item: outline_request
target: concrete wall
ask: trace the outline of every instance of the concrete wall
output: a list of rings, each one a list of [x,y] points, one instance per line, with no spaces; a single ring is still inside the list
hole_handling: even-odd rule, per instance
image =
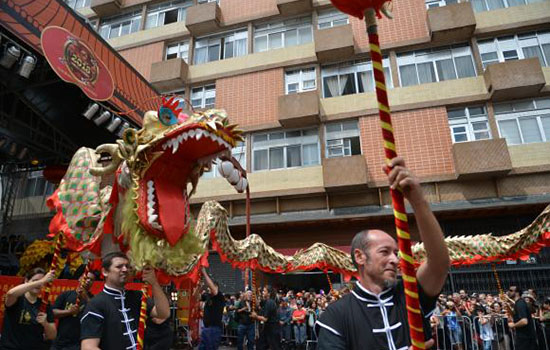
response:
[[[250,189],[256,193],[294,189],[300,189],[323,186],[323,174],[321,165],[308,167],[289,169],[282,169],[270,171],[261,171],[248,174]],[[197,188],[197,191],[193,198],[198,199],[202,197],[212,197],[237,194],[235,190],[224,178],[215,178],[213,179],[201,179]]]
[[[533,166],[547,165],[550,164],[550,142],[543,143],[534,143],[519,145],[512,145],[508,147],[509,149],[510,155],[512,162],[512,166],[515,168]]]

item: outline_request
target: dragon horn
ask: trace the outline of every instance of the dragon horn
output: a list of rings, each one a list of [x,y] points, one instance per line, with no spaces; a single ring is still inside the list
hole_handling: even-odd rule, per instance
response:
[[[92,175],[97,176],[101,176],[109,174],[115,172],[118,167],[123,160],[119,152],[119,144],[102,144],[96,148],[96,152],[98,155],[102,153],[107,153],[111,155],[112,159],[111,163],[105,167],[90,167],[89,171]]]
[[[387,18],[392,19],[393,19],[393,15],[390,9],[390,3],[391,2],[387,1],[383,3],[380,10]]]

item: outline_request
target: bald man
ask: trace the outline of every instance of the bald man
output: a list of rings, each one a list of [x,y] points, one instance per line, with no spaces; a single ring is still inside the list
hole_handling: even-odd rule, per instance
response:
[[[397,280],[397,272],[399,261],[397,243],[393,237],[381,230],[364,230],[355,235],[351,244],[351,258],[358,271],[359,279],[351,293],[329,306],[317,323],[318,335],[318,350],[375,349],[408,350],[411,344],[403,284]],[[418,228],[428,257],[417,271],[417,279],[427,349],[433,345],[429,320],[439,294],[445,282],[449,266],[449,255],[444,240],[442,231],[423,194],[419,180],[406,167],[403,158],[397,157],[383,169],[388,175],[389,183],[392,189],[401,188],[405,197],[413,208]]]

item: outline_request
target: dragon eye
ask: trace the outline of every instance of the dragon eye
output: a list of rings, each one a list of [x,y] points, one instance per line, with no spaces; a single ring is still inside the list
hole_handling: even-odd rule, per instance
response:
[[[173,125],[173,124],[177,123],[177,119],[174,114],[170,109],[163,107],[161,107],[159,111],[159,120],[163,125],[168,126]]]
[[[124,132],[122,136],[122,138],[126,144],[133,145],[136,141],[136,130],[132,128],[127,128]]]

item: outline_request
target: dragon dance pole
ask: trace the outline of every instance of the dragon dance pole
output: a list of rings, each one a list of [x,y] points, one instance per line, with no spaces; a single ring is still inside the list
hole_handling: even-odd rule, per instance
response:
[[[85,269],[79,282],[79,286],[82,287],[84,284],[87,278],[89,271],[89,264],[86,264]],[[76,302],[75,304],[76,306],[80,306],[81,301],[81,297],[80,294],[77,294]]]
[[[415,263],[412,255],[409,228],[402,189],[390,189],[394,213],[400,258],[400,264],[405,290],[407,311],[411,342],[414,350],[425,349],[423,326],[418,294]],[[375,10],[370,8],[365,11],[365,18],[376,87],[376,93],[384,144],[384,150],[387,165],[397,155],[394,138],[382,61],[382,56],[379,43],[378,30]]]
[[[61,231],[56,235],[56,239],[54,248],[54,252],[50,267],[50,271],[56,272],[57,268],[58,260],[61,252],[62,246],[62,237],[63,235]],[[42,302],[39,308],[40,312],[46,312],[47,307],[52,285],[53,285],[53,281],[46,283],[44,290],[42,294]]]
[[[136,350],[143,350],[144,346],[144,338],[146,325],[146,321],[147,315],[146,316],[147,308],[148,286],[144,282],[142,289],[142,294],[140,311],[139,322],[138,327],[137,342]]]

